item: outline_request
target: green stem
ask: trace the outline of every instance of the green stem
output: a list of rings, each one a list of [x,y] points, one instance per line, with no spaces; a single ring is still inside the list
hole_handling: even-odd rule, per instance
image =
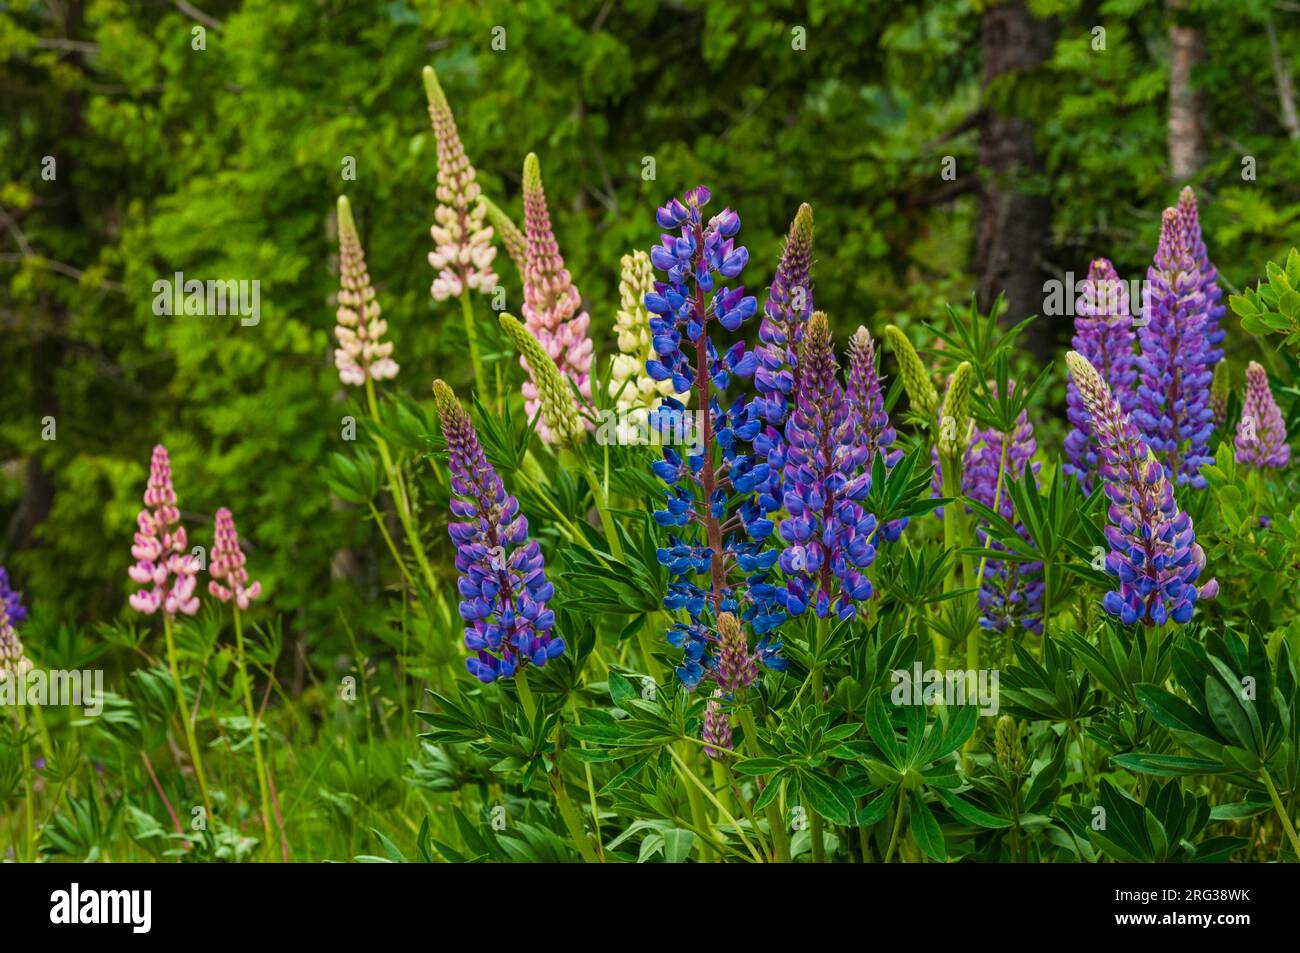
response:
[[[778,798],[774,798],[764,808],[775,853],[775,858],[778,863],[789,863],[791,858],[789,840],[782,816]],[[751,757],[762,757],[762,752],[758,742],[758,731],[752,709],[747,706],[739,709],[738,714],[745,732],[745,743]],[[760,787],[767,782],[760,778],[758,782]]]
[[[24,784],[24,792],[26,827],[26,860],[30,863],[35,861],[36,836],[34,798],[32,774],[35,769],[30,754],[30,747],[27,741],[27,718],[25,705],[17,705],[17,710],[20,732],[23,739],[21,750]]]
[[[207,821],[211,822],[213,817],[207,786],[194,728],[184,694],[178,665],[173,632],[172,614],[164,612],[164,633],[170,671],[175,690],[178,712],[185,734],[191,759],[204,807]]]
[[[688,782],[687,787],[687,795],[693,823],[698,829],[708,829],[709,821],[705,805],[698,788]],[[701,841],[699,845],[701,853],[700,858],[702,862],[710,862],[714,859],[708,843]],[[689,757],[694,758],[694,751],[687,746],[686,752]],[[679,752],[675,756],[684,764],[688,763]]]
[[[898,803],[895,820],[887,850],[883,862],[886,863],[890,862],[896,848],[899,835],[901,830],[904,807],[904,799],[903,793],[900,789],[898,793]]]
[[[824,839],[824,821],[819,813],[809,805],[807,809],[811,817],[811,831],[813,858],[815,863],[822,864],[826,862]],[[819,617],[816,622],[814,640],[814,653],[819,652],[827,644],[829,632],[829,621],[825,618]],[[819,708],[823,705],[823,691],[821,665],[820,660],[815,660],[813,671],[813,687],[815,702]]]
[[[557,766],[556,770],[550,776],[550,783],[559,811],[569,833],[571,841],[586,863],[596,863],[600,862],[589,837],[584,829],[580,815],[571,800]]]
[[[430,592],[436,592],[438,587],[432,568],[428,562],[411,514],[409,501],[400,480],[400,476],[384,440],[376,434],[375,439],[388,480],[390,494],[393,498],[399,521],[402,525],[409,545],[420,568]],[[380,421],[376,396],[372,380],[368,376],[365,383],[367,399],[371,414],[376,422]]]
[[[250,722],[261,805],[261,810],[265,837],[263,849],[273,856],[273,840],[272,815],[266,769],[261,747],[260,734],[260,719],[252,698],[251,681],[248,677],[242,627],[241,609],[236,605],[233,609],[234,627],[237,651],[237,661],[246,709]]]
[[[695,785],[713,805],[736,832],[740,839],[756,862],[763,863],[763,858],[746,836],[743,829],[735,818],[730,812],[717,798],[714,794],[680,757],[671,745],[667,750],[684,779]]]
[[[610,551],[615,559],[621,561],[623,556],[622,548],[613,519],[608,506],[608,497],[606,491],[585,459],[580,459],[582,470],[593,496],[597,510]]]
[[[477,334],[470,297],[469,289],[465,288],[460,296],[462,312],[469,352],[474,374],[476,390],[481,400],[485,402],[489,399],[489,392],[487,387],[482,365],[478,343]]]
[[[527,666],[521,666],[516,674],[514,681],[517,690],[519,701],[523,708],[530,724],[536,720],[536,703],[528,682],[527,673]]]
[[[1288,812],[1282,802],[1276,787],[1266,767],[1261,767],[1261,776],[1265,783],[1276,812],[1298,858],[1300,858],[1300,840]]]

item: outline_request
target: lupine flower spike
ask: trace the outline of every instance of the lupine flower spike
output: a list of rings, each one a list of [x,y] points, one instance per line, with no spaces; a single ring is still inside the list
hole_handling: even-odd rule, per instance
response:
[[[19,639],[4,603],[0,601],[0,683],[12,677],[20,679],[33,668],[30,660],[26,658],[22,644]]]
[[[750,409],[743,395],[725,410],[716,396],[735,378],[753,376],[758,360],[741,339],[720,356],[708,332],[713,325],[734,333],[758,311],[756,299],[721,283],[739,277],[748,260],[748,251],[733,240],[741,225],[737,213],[727,208],[706,221],[701,211],[711,198],[703,185],[657,209],[656,222],[665,231],[650,253],[652,265],[665,275],[645,297],[655,355],[645,366],[654,381],[670,381],[678,394],[694,390],[705,417],[700,447],[684,456],[675,448],[665,447],[653,471],[667,485],[665,509],[653,513],[656,522],[671,529],[667,545],[656,553],[672,577],[663,606],[671,612],[686,609],[690,623],[679,623],[667,634],[671,643],[684,650],[685,659],[677,675],[691,689],[703,674],[701,659],[713,636],[710,623],[724,613],[738,614],[760,637],[759,656],[770,667],[783,667],[779,643],[767,635],[786,618],[769,575],[778,553],[762,549],[774,526],[763,514],[780,503],[760,507],[755,492],[767,485],[771,466],[756,449],[752,456],[741,451],[758,436],[762,422]],[[683,409],[680,401],[667,397],[662,404],[671,412]],[[736,580],[735,569],[747,576]]]
[[[866,469],[869,473],[876,454],[883,454],[885,469],[890,469],[902,456],[902,449],[890,449],[896,441],[896,433],[884,408],[884,400],[878,368],[874,341],[866,328],[860,326],[851,339],[847,351],[848,364],[846,398],[850,408],[850,417],[857,432],[857,440],[867,447]],[[897,542],[908,523],[908,517],[881,524],[877,535],[881,542]]]
[[[759,343],[755,348],[758,364],[754,377],[754,385],[760,396],[751,403],[766,423],[778,428],[782,426],[797,395],[798,358],[805,325],[813,311],[813,294],[811,272],[814,233],[812,208],[806,203],[801,205],[790,227],[783,253],[771,285],[759,331]]]
[[[1229,394],[1231,390],[1231,377],[1227,362],[1220,361],[1215,367],[1212,383],[1209,403],[1211,408],[1213,425],[1216,431],[1223,427],[1227,419]]]
[[[928,420],[933,418],[939,406],[939,396],[927,370],[909,340],[897,327],[890,325],[885,328],[884,335],[895,355],[898,362],[905,389],[913,412],[922,418]]]
[[[614,358],[608,392],[617,410],[626,415],[628,429],[644,427],[648,423],[651,412],[657,409],[662,399],[673,394],[673,382],[669,379],[657,381],[645,371],[646,362],[655,356],[649,322],[651,317],[644,305],[645,295],[653,291],[653,272],[649,256],[645,251],[637,250],[621,259],[620,306],[615,323],[619,352]],[[683,403],[688,402],[688,394],[683,396]]]
[[[181,523],[168,452],[161,444],[153,449],[149,480],[144,497],[145,508],[139,513],[132,554],[137,563],[129,569],[129,578],[141,585],[152,584],[152,589],[142,589],[128,599],[131,607],[149,616],[160,609],[168,615],[194,615],[200,606],[195,592],[197,568],[189,552],[186,531]]]
[[[21,600],[21,593],[13,590],[5,567],[0,566],[0,607],[5,610],[11,623],[17,625],[24,621],[27,617],[27,611]]]
[[[526,272],[527,262],[527,241],[524,234],[506,212],[484,195],[480,195],[478,201],[485,209],[487,220],[501,239],[506,250],[516,267],[522,280]]]
[[[431,233],[436,248],[428,254],[430,264],[438,273],[430,290],[437,302],[460,296],[465,289],[490,293],[498,282],[492,266],[497,251],[492,242],[493,230],[485,221],[487,209],[477,201],[481,191],[476,179],[476,172],[465,153],[450,106],[432,67],[425,66],[423,77],[435,140],[438,163],[435,218]]]
[[[785,610],[795,617],[811,606],[819,618],[825,618],[833,609],[841,619],[853,618],[857,602],[870,598],[873,587],[863,572],[874,561],[876,519],[859,504],[870,490],[869,451],[852,416],[852,406],[843,395],[826,315],[815,311],[806,326],[800,363],[800,387],[793,412],[786,425],[784,449],[783,504],[789,515],[779,523],[779,534],[786,546],[779,560],[787,581],[783,595]]]
[[[542,666],[565,652],[565,642],[553,633],[554,613],[545,606],[555,592],[546,577],[542,554],[537,543],[528,537],[528,523],[515,498],[507,493],[500,477],[486,459],[473,424],[449,387],[439,379],[432,388],[448,450],[452,497],[449,508],[456,519],[447,528],[456,549],[455,565],[459,573],[460,614],[465,623],[465,644],[474,654],[466,660],[467,671],[484,683],[513,677],[522,665]]]
[[[340,253],[340,286],[335,334],[339,345],[334,354],[335,364],[343,383],[358,386],[364,385],[367,379],[380,380],[395,378],[400,367],[391,359],[393,343],[381,341],[388,325],[380,316],[381,310],[367,270],[363,251],[347,198],[340,195],[338,201],[338,229]]]
[[[514,316],[502,313],[499,323],[521,356],[521,360],[528,369],[536,388],[537,403],[530,411],[530,415],[539,414],[536,425],[539,434],[546,440],[560,446],[569,446],[580,442],[586,436],[586,423],[580,414],[572,388],[548,353],[530,332]]]
[[[1178,209],[1165,210],[1158,249],[1148,275],[1150,289],[1147,322],[1140,330],[1139,387],[1132,417],[1147,444],[1159,457],[1170,480],[1200,488],[1208,483],[1200,468],[1214,461],[1207,448],[1214,418],[1208,401],[1213,372],[1207,361],[1207,300],[1202,290],[1202,276],[1192,255]]]
[[[1091,263],[1086,281],[1082,283],[1076,307],[1074,349],[1094,365],[1107,383],[1124,413],[1131,413],[1136,402],[1137,358],[1135,350],[1136,339],[1128,291],[1109,260],[1099,257]],[[1068,461],[1061,468],[1077,478],[1086,492],[1091,492],[1097,465],[1097,449],[1091,438],[1086,409],[1074,383],[1070,381],[1067,386],[1067,417],[1072,427],[1064,442]]]
[[[545,351],[563,376],[572,381],[585,400],[591,400],[590,368],[593,346],[587,335],[589,316],[581,307],[581,296],[564,264],[551,225],[537,156],[531,153],[524,159],[523,188],[527,245],[523,313],[525,326]],[[536,374],[522,386],[529,417],[536,414],[541,402]],[[552,442],[548,427],[538,428],[543,440]],[[521,362],[527,371],[529,364],[521,357]]]
[[[1290,453],[1283,417],[1270,389],[1266,371],[1259,363],[1251,361],[1247,370],[1247,386],[1235,440],[1236,463],[1261,468],[1282,468],[1288,464]]]
[[[707,744],[703,751],[710,758],[718,759],[733,749],[732,731],[729,718],[722,706],[724,694],[721,688],[715,688],[706,706],[702,731],[702,738]]]
[[[210,577],[209,592],[221,602],[234,602],[241,611],[247,611],[252,601],[261,595],[261,582],[248,583],[248,574],[245,568],[245,557],[240,546],[237,532],[231,511],[223,507],[215,513],[214,543],[209,571]]]
[[[1217,284],[1217,269],[1210,260],[1200,225],[1198,208],[1194,191],[1188,186],[1181,191],[1178,206],[1178,212],[1185,245],[1190,254],[1199,277],[1199,291],[1203,296],[1207,310],[1202,363],[1211,368],[1223,359],[1223,351],[1217,347],[1225,338],[1227,331],[1218,325],[1227,309],[1221,303],[1222,291]]]
[[[1205,564],[1205,554],[1196,541],[1191,518],[1177,507],[1171,483],[1163,467],[1143,439],[1136,425],[1124,414],[1097,370],[1082,355],[1072,351],[1065,358],[1090,418],[1093,436],[1098,442],[1099,475],[1110,503],[1106,535],[1112,549],[1106,558],[1106,570],[1118,579],[1119,588],[1106,594],[1102,606],[1123,623],[1157,627],[1171,621],[1183,625],[1191,620],[1197,600],[1212,598],[1219,590],[1214,578],[1199,587],[1195,584]]]

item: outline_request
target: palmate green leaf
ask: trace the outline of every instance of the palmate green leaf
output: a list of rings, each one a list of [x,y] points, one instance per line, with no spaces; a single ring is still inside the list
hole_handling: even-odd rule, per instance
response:
[[[1217,740],[1218,733],[1213,723],[1188,703],[1159,686],[1145,683],[1134,686],[1134,693],[1139,701],[1152,715],[1159,724],[1168,729],[1191,732]]]
[[[1167,777],[1199,776],[1224,773],[1231,769],[1221,763],[1198,758],[1172,755],[1147,755],[1127,753],[1111,756],[1111,762],[1121,767],[1141,773]]]
[[[1002,829],[1010,827],[1012,823],[1010,819],[989,813],[971,804],[953,791],[940,791],[940,796],[955,816],[962,820],[979,827],[991,829]]]
[[[866,827],[878,823],[886,817],[895,804],[900,790],[898,786],[894,785],[888,787],[882,791],[873,799],[857,811],[856,824],[861,827]]]
[[[878,692],[868,700],[866,715],[866,727],[872,740],[890,764],[897,769],[903,767],[902,752],[898,745],[891,719]]]
[[[835,824],[848,825],[852,823],[856,808],[853,797],[843,783],[833,776],[809,771],[799,771],[797,775],[799,791],[807,797],[810,805],[819,815]]]

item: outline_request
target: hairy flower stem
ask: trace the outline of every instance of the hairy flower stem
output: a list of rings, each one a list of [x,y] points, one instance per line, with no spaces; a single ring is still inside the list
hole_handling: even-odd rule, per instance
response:
[[[697,404],[703,416],[703,432],[702,443],[704,458],[700,481],[704,499],[704,519],[707,543],[711,551],[710,567],[711,593],[715,617],[721,612],[721,604],[725,587],[724,549],[720,521],[712,513],[711,501],[717,484],[714,461],[714,436],[710,396],[711,384],[709,372],[708,338],[706,317],[707,309],[703,293],[697,281],[694,296],[694,308],[702,327],[696,343],[696,374]],[[698,221],[695,225],[695,235],[698,254],[703,254],[704,242],[703,227]]]
[[[605,488],[587,461],[583,458],[575,454],[592,495],[611,554],[616,559],[621,561],[623,556],[622,546],[609,507],[608,495]]]
[[[193,724],[184,695],[176,653],[172,617],[171,613],[164,613],[164,633],[169,666],[174,686],[179,717],[184,730],[195,775],[200,791],[207,819],[211,821],[213,816],[207,786]]]
[[[572,843],[586,863],[601,863],[600,859],[597,855],[590,838],[585,831],[580,815],[569,796],[557,764],[556,769],[549,776],[550,784],[561,816],[569,833]]]
[[[375,439],[388,480],[388,487],[396,508],[398,518],[430,592],[436,592],[438,588],[435,576],[425,554],[413,521],[407,496],[399,474],[384,440],[376,434]],[[368,404],[372,417],[377,423],[381,422],[377,401],[372,381],[368,377],[365,383]]]
[[[604,860],[598,805],[597,792],[591,763],[584,761],[583,767],[586,785],[588,793],[595,839],[596,852],[599,859],[603,864]],[[570,707],[575,726],[581,727],[581,722],[578,710],[576,695],[570,697]],[[584,740],[580,745],[585,751],[586,745]]]
[[[476,389],[481,400],[487,401],[488,397],[488,391],[480,354],[469,289],[467,285],[460,295],[463,319],[470,358],[473,368]]]
[[[710,824],[705,803],[697,786],[686,783],[687,795],[693,823],[698,829],[707,830]],[[676,746],[680,749],[676,754],[682,763],[689,766],[695,761],[695,750],[685,742],[679,742]],[[710,862],[714,860],[713,852],[705,841],[700,841],[700,861],[705,862]],[[722,809],[719,809],[719,817],[722,818]],[[688,768],[694,775],[694,767]]]
[[[898,802],[895,819],[886,853],[882,863],[888,863],[893,856],[898,840],[902,825],[905,799],[901,790],[898,793]]]
[[[261,810],[265,839],[263,845],[265,851],[271,856],[273,836],[272,818],[266,768],[261,747],[260,734],[260,720],[253,701],[250,679],[248,675],[242,628],[242,618],[238,605],[233,605],[233,614],[237,653],[237,664],[242,685],[245,705],[249,720],[261,803]]]
[[[789,863],[791,858],[789,841],[781,813],[778,796],[768,803],[764,810],[769,827],[776,863]],[[739,709],[739,715],[745,734],[745,743],[751,757],[762,757],[762,752],[758,742],[758,731],[752,709],[748,706]],[[760,777],[757,782],[761,789],[767,782]]]
[[[1300,839],[1292,822],[1289,812],[1283,804],[1273,780],[1266,767],[1261,767],[1261,778],[1265,783],[1271,800],[1285,832],[1297,856],[1300,857]]]

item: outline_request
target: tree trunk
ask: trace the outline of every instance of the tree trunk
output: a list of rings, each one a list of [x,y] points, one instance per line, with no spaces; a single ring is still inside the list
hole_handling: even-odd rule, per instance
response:
[[[1041,311],[1045,270],[1041,256],[1050,239],[1051,211],[1048,197],[1027,193],[1024,183],[1044,170],[1035,148],[1033,122],[987,108],[980,129],[978,152],[983,182],[975,240],[974,267],[977,279],[977,303],[987,313],[1000,292],[1005,294],[1008,306],[1004,319],[1013,323]],[[1008,73],[1036,68],[1047,60],[1051,41],[1048,24],[1031,16],[1024,0],[989,5],[983,13],[981,29],[983,64],[982,86],[986,90],[993,81]],[[1055,344],[1056,329],[1047,318],[1034,322],[1023,334],[1020,342],[1039,358],[1048,359]]]
[[[1205,103],[1203,93],[1193,87],[1192,73],[1204,59],[1204,40],[1200,28],[1178,21],[1184,4],[1179,0],[1169,0],[1168,8],[1170,16],[1169,37],[1170,46],[1169,103],[1167,126],[1169,173],[1176,182],[1184,182],[1193,177],[1203,164],[1205,151]]]

